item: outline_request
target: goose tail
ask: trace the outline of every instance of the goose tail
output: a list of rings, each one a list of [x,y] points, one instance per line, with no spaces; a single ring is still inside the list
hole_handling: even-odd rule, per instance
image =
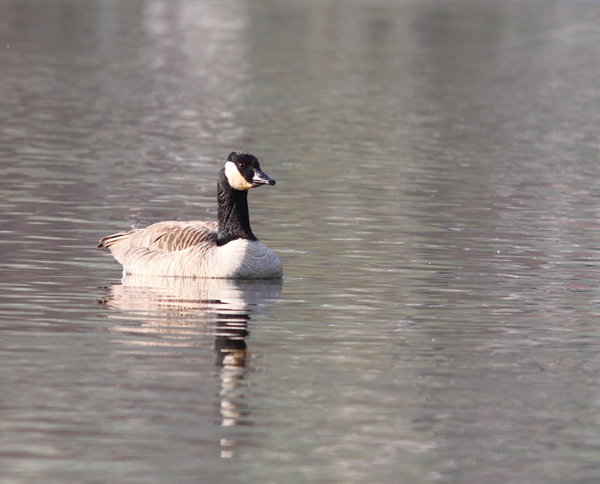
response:
[[[114,245],[121,241],[124,237],[129,235],[129,232],[122,232],[105,237],[100,240],[96,248],[109,248]]]

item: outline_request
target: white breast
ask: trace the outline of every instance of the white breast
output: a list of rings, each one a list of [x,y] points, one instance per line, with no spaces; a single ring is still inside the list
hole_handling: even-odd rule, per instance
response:
[[[223,246],[214,248],[207,256],[205,269],[207,274],[210,273],[215,274],[203,277],[255,278],[282,277],[283,273],[281,263],[275,254],[267,247],[259,241],[251,241],[243,239],[236,239]]]

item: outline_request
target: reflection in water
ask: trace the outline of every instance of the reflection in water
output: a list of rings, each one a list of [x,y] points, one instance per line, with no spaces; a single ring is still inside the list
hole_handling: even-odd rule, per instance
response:
[[[216,354],[216,365],[220,370],[221,389],[220,394],[221,425],[225,427],[240,425],[243,418],[246,422],[250,412],[248,406],[243,403],[243,393],[239,390],[243,385],[247,370],[247,345],[245,339],[248,334],[248,323],[251,319],[250,314],[278,297],[283,283],[281,279],[269,280],[240,280],[175,278],[126,275],[121,284],[112,286],[110,292],[102,302],[113,309],[125,312],[129,316],[134,315],[141,320],[140,326],[132,329],[131,325],[113,326],[111,330],[121,333],[161,336],[156,340],[127,340],[127,344],[159,346],[185,346],[191,344],[187,341],[199,334],[214,336],[214,346]],[[233,439],[221,439],[221,458],[232,457],[236,443]],[[123,316],[114,314],[115,319]]]

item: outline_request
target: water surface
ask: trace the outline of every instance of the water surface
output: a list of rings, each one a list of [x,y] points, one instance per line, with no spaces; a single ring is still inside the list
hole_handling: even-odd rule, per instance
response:
[[[588,483],[600,479],[598,228],[600,189],[598,159],[600,13],[595,2],[479,1],[213,1],[0,0],[0,345],[2,393],[0,400],[0,481],[14,483],[158,483],[219,482]],[[233,148],[253,152],[277,185],[250,192],[253,231],[282,258],[285,280],[251,282],[121,278],[121,268],[109,255],[94,249],[99,237],[160,220],[216,219],[216,177],[222,161]]]

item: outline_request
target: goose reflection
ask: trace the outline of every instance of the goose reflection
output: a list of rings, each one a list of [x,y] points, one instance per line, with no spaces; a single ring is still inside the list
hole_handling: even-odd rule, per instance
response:
[[[220,394],[220,413],[222,426],[236,426],[247,420],[250,413],[248,405],[244,404],[242,390],[247,369],[247,346],[248,324],[251,318],[250,314],[259,312],[279,296],[283,284],[281,279],[261,280],[203,279],[125,275],[121,284],[110,287],[108,294],[100,302],[121,313],[110,316],[120,320],[125,312],[129,325],[112,326],[111,331],[121,333],[160,336],[155,339],[141,338],[137,340],[127,340],[128,344],[160,346],[189,346],[192,339],[200,335],[214,336],[215,363],[219,371],[221,387]],[[221,457],[232,457],[236,442],[229,439],[221,439]],[[130,325],[132,316],[140,321],[139,325]]]

